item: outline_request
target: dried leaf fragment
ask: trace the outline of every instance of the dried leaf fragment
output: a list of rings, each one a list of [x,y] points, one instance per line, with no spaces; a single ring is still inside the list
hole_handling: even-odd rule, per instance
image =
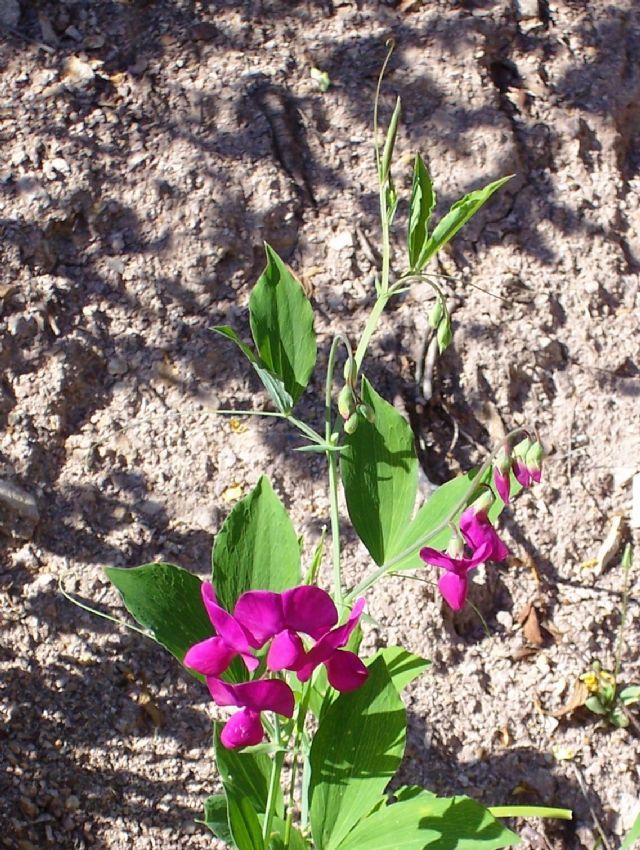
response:
[[[560,708],[550,712],[547,711],[543,712],[554,717],[562,717],[567,715],[584,705],[589,695],[588,687],[581,681],[577,679],[574,684],[573,688],[565,705]]]
[[[545,640],[541,627],[538,613],[533,603],[529,601],[521,610],[518,615],[517,620],[523,627],[523,634],[527,642],[537,647],[543,647]]]

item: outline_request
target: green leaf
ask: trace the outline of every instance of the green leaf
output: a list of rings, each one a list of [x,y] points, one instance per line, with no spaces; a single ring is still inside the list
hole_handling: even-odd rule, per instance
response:
[[[278,410],[282,413],[289,413],[293,407],[293,400],[280,379],[271,373],[249,347],[242,341],[237,333],[231,327],[225,325],[212,327],[213,331],[234,342],[240,349],[250,362]]]
[[[491,197],[498,189],[511,179],[511,175],[492,182],[482,189],[473,191],[455,203],[437,225],[418,258],[417,267],[421,269],[464,225]]]
[[[639,813],[631,829],[624,839],[622,844],[620,850],[629,850],[636,841],[640,840],[640,813]]]
[[[362,401],[374,409],[375,423],[361,420],[355,434],[345,436],[346,447],[341,455],[341,472],[350,519],[355,530],[377,564],[384,563],[389,552],[397,551],[397,542],[402,538],[411,519],[417,491],[417,461],[411,428],[398,411],[376,392],[364,377],[362,383]]]
[[[619,692],[619,699],[626,705],[630,705],[640,701],[640,686],[634,685],[626,687]]]
[[[598,696],[594,695],[587,699],[584,703],[588,710],[598,715],[606,715],[608,712],[607,708],[602,704]]]
[[[224,794],[216,794],[208,797],[204,805],[204,820],[196,822],[204,823],[217,838],[229,845],[232,841],[232,837],[229,828],[229,823],[227,802]]]
[[[431,666],[431,661],[418,656],[398,646],[389,646],[379,651],[374,657],[382,657],[385,662],[387,670],[396,689],[399,693]]]
[[[380,809],[359,823],[339,846],[339,850],[426,850],[492,850],[521,843],[519,837],[502,825],[483,807],[466,797],[438,798],[425,794],[415,796]]]
[[[294,404],[305,389],[315,365],[317,351],[312,309],[301,285],[270,245],[266,245],[267,266],[252,291],[249,304],[251,331],[262,363],[271,374],[280,379]]]
[[[419,545],[426,545],[423,540],[445,520],[464,497],[472,482],[473,473],[467,473],[440,486],[420,508],[412,522],[405,526],[404,532],[387,558],[387,563],[395,556],[415,545],[417,549],[392,566],[396,571],[425,567],[418,553]],[[427,542],[431,548],[444,548],[450,539],[451,531],[447,526]],[[455,522],[459,512],[451,518]]]
[[[270,850],[285,850],[284,838],[286,826],[285,821],[277,817],[273,817],[272,828],[268,846]],[[288,850],[309,850],[309,844],[302,834],[297,828],[292,826],[289,838]]]
[[[436,198],[431,179],[428,171],[420,155],[417,153],[414,165],[413,179],[409,214],[407,238],[409,262],[410,270],[419,272],[425,262],[420,263],[421,255],[426,247],[429,224],[436,202]]]
[[[288,514],[266,477],[262,476],[251,493],[235,505],[215,539],[212,556],[213,560],[213,583],[221,605],[231,612],[237,599],[243,592],[253,589],[280,591],[300,584],[301,579],[299,547],[295,531]]]
[[[488,811],[495,817],[507,817],[511,818],[518,817],[531,817],[550,818],[564,820],[572,820],[572,810],[568,809],[552,807],[531,805],[508,805],[504,806],[495,806],[489,807]]]
[[[120,593],[128,611],[141,625],[150,630],[155,639],[164,646],[181,662],[187,651],[193,644],[212,636],[213,630],[201,599],[201,582],[198,577],[175,565],[160,563],[152,563],[135,568],[105,568],[105,573]]]
[[[260,822],[255,811],[247,798],[240,795],[234,790],[228,790],[227,799],[229,818],[229,826],[235,847],[239,850],[264,850],[264,842]]]
[[[311,747],[309,758],[311,771],[309,790],[310,820],[315,850],[332,850],[338,846],[358,820],[370,812],[399,766],[404,751],[406,724],[405,710],[388,672],[383,658],[377,657],[369,664],[369,676],[365,684],[353,692],[341,694],[324,713]]]

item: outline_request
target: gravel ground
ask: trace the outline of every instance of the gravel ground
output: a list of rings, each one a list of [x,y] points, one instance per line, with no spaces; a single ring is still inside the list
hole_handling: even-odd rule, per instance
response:
[[[447,615],[429,585],[393,578],[370,594],[369,646],[397,642],[434,660],[432,670],[408,691],[409,745],[402,777],[444,793],[468,793],[485,803],[534,802],[573,807],[573,824],[520,824],[527,848],[594,848],[599,820],[612,850],[640,807],[639,743],[635,731],[606,729],[585,715],[554,716],[593,657],[613,666],[623,589],[618,553],[602,572],[588,566],[617,516],[638,544],[638,507],[632,517],[632,482],[640,473],[640,297],[640,13],[635,2],[475,0],[278,2],[172,0],[1,0],[0,163],[0,710],[0,846],[22,850],[53,848],[200,848],[216,846],[195,819],[216,779],[210,756],[210,706],[206,692],[156,646],[72,606],[58,592],[58,582],[104,611],[122,611],[101,569],[166,559],[206,576],[212,538],[233,503],[266,472],[285,501],[310,553],[329,517],[322,461],[289,452],[298,442],[285,427],[262,420],[230,420],[215,416],[215,408],[263,406],[265,398],[250,370],[209,327],[226,322],[246,334],[248,294],[263,265],[262,239],[273,245],[299,273],[313,300],[321,366],[300,407],[311,422],[319,421],[322,369],[336,328],[356,337],[372,304],[377,202],[370,143],[373,95],[388,36],[397,41],[380,109],[386,121],[398,93],[404,102],[396,185],[407,197],[413,153],[422,151],[439,191],[439,211],[465,192],[510,172],[516,175],[442,257],[440,268],[456,308],[454,344],[424,377],[420,367],[429,295],[418,287],[391,307],[374,341],[368,375],[411,421],[420,451],[425,490],[480,461],[503,431],[524,424],[538,428],[550,452],[542,485],[522,496],[500,522],[513,557],[479,576],[472,595],[488,623],[488,636],[475,614]],[[631,585],[622,679],[640,682],[637,563]],[[526,640],[518,614],[532,602],[544,627],[541,645]],[[346,536],[347,570],[352,581],[370,568],[366,553]],[[328,72],[332,85],[324,94],[309,74],[312,67]]]

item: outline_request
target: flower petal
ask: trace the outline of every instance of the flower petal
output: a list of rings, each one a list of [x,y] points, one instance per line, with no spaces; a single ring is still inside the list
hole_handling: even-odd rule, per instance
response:
[[[260,744],[265,736],[259,713],[249,709],[243,709],[234,714],[225,725],[220,736],[221,743],[227,748],[231,749]]]
[[[530,486],[532,482],[532,477],[530,471],[522,460],[516,458],[514,461],[513,468],[515,477],[522,487],[526,488]]]
[[[505,504],[509,504],[510,498],[510,477],[509,473],[505,474],[495,467],[494,472],[494,484],[500,497]]]
[[[368,676],[368,670],[360,658],[354,653],[348,651],[336,650],[325,664],[329,683],[337,690],[343,692],[352,691],[363,685]]]
[[[282,594],[269,591],[248,591],[241,595],[237,601],[234,610],[235,618],[254,640],[252,642],[254,646],[261,647],[272,637],[280,632],[285,628],[282,608]]]
[[[449,606],[455,610],[459,610],[463,608],[466,600],[468,588],[468,581],[466,576],[461,576],[451,572],[448,572],[441,576],[438,582],[439,589],[443,597]]]
[[[495,529],[483,511],[477,511],[471,506],[462,513],[460,520],[460,529],[466,541],[474,550],[478,549],[484,544],[489,544],[489,553],[486,558],[497,561],[504,560],[508,554],[508,549],[499,537]]]
[[[285,630],[274,637],[268,652],[267,659],[267,668],[272,671],[289,670],[295,670],[299,668],[303,662],[305,657],[305,651],[301,638],[294,632],[289,630]]]
[[[183,660],[184,665],[206,676],[218,676],[225,671],[237,653],[224,642],[220,637],[216,636],[197,643],[188,650]]]
[[[329,659],[335,650],[347,643],[361,616],[365,603],[365,599],[361,598],[356,601],[349,618],[345,624],[325,634],[307,654],[305,662],[297,672],[298,680],[303,682],[308,680],[316,667]]]
[[[453,572],[457,572],[459,568],[456,565],[460,559],[455,559],[451,556],[438,550],[429,547],[425,547],[420,550],[419,555],[422,560],[427,564],[433,566]]]
[[[211,622],[218,633],[224,640],[226,644],[238,653],[244,653],[250,651],[250,646],[247,634],[242,627],[229,612],[218,605],[213,588],[210,582],[203,582],[201,590],[202,598]]]
[[[339,618],[335,604],[327,592],[316,586],[301,586],[285,591],[282,595],[282,601],[285,625],[288,629],[305,633],[316,640],[326,633],[337,623]]]
[[[220,706],[234,705],[251,709],[255,711],[271,710],[290,718],[293,714],[295,702],[293,693],[288,685],[280,680],[259,680],[233,685],[213,677],[207,677],[207,685],[214,700]]]

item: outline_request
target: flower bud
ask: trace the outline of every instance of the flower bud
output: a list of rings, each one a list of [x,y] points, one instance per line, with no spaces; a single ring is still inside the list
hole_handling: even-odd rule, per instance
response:
[[[353,435],[357,429],[359,422],[358,415],[354,412],[346,421],[343,425],[345,433],[349,435]]]
[[[438,295],[435,302],[435,303],[430,312],[428,320],[431,327],[437,330],[444,316],[444,312],[442,300]]]
[[[343,371],[344,379],[350,386],[354,387],[357,380],[358,371],[357,366],[355,359],[350,357],[345,363]]]
[[[367,421],[372,424],[375,423],[375,413],[371,406],[364,403],[360,403],[357,408],[357,412]]]
[[[495,497],[490,489],[485,488],[481,493],[474,501],[471,506],[475,514],[481,513],[486,515],[493,505],[495,501]]]
[[[537,440],[532,443],[525,456],[525,464],[533,481],[539,483],[541,479],[542,465],[542,461],[544,457],[544,449],[541,443]]]
[[[343,419],[347,420],[354,414],[356,407],[353,396],[353,392],[350,386],[345,385],[340,392],[338,399],[338,410]]]
[[[493,462],[493,478],[496,491],[504,503],[508,505],[510,498],[511,475],[512,460],[510,447],[508,443],[505,443],[498,452]]]
[[[453,338],[453,332],[450,318],[447,314],[441,321],[437,329],[437,339],[439,351],[441,354],[449,345]]]
[[[464,556],[464,542],[460,535],[456,529],[452,535],[446,549],[446,554],[450,555],[453,558],[460,558]]]

